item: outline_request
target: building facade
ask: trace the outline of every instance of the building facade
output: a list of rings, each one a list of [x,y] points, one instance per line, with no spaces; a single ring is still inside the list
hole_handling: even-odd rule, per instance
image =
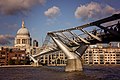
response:
[[[89,47],[86,51],[84,55],[83,53],[82,59],[83,57],[83,64],[120,64],[120,47],[110,47],[112,46],[106,47],[101,47],[103,46],[99,47],[98,46],[96,47],[92,47],[94,48]]]
[[[40,64],[50,66],[65,66],[66,64],[67,58],[63,52],[62,51],[58,51],[50,54],[48,54],[41,56],[40,57]]]
[[[22,65],[29,64],[28,60],[29,62],[29,59],[26,55],[26,54],[25,50],[20,50],[16,48],[7,48],[1,47],[0,52],[0,65]]]
[[[7,50],[3,49],[3,47],[1,47],[0,52],[0,65],[7,65],[8,63],[8,54]]]
[[[120,47],[118,46],[112,46],[107,44],[107,46],[99,45],[94,45],[94,47],[89,47],[85,52],[85,54],[83,54],[82,59],[83,64],[120,64]],[[57,65],[61,66],[65,66],[67,61],[67,57],[65,55],[62,51],[58,51],[53,53],[45,55],[44,55],[40,57],[40,63],[45,64],[43,65],[54,66],[59,66]]]

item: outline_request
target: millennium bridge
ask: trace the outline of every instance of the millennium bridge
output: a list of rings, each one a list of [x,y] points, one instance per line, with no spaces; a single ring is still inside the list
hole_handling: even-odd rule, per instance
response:
[[[105,18],[89,23],[79,26],[67,29],[61,30],[50,32],[48,32],[44,42],[42,46],[42,51],[39,53],[35,55],[29,55],[29,57],[33,60],[36,65],[38,65],[39,60],[39,56],[47,54],[50,54],[57,51],[62,51],[67,57],[67,63],[65,69],[65,71],[82,71],[83,69],[81,57],[85,52],[89,45],[99,43],[108,43],[112,41],[120,41],[120,14],[115,14],[109,17]]]

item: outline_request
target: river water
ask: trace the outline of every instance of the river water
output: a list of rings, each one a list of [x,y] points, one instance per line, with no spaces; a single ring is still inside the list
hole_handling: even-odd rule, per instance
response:
[[[85,65],[87,66],[84,66],[84,71],[82,72],[64,72],[64,67],[45,67],[47,66],[41,67],[0,67],[0,80],[120,80],[120,65],[114,65],[114,66],[109,65],[105,66],[97,65],[92,66],[94,65],[89,66]]]

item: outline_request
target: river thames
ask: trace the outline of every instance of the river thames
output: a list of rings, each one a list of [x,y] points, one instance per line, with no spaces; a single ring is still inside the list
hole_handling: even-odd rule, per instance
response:
[[[91,65],[92,66],[85,65],[84,67],[84,71],[82,72],[64,72],[64,67],[49,67],[45,66],[39,67],[29,67],[31,66],[27,67],[0,67],[0,80],[120,80],[120,65],[109,65],[105,66],[101,65],[93,65],[95,66]]]

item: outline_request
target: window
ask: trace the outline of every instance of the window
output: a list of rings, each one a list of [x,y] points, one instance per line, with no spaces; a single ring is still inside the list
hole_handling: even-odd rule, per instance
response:
[[[27,42],[27,40],[26,39],[22,39],[22,44],[26,44]]]
[[[17,57],[17,54],[15,54],[15,57]]]
[[[17,44],[20,44],[20,39],[17,39]]]

